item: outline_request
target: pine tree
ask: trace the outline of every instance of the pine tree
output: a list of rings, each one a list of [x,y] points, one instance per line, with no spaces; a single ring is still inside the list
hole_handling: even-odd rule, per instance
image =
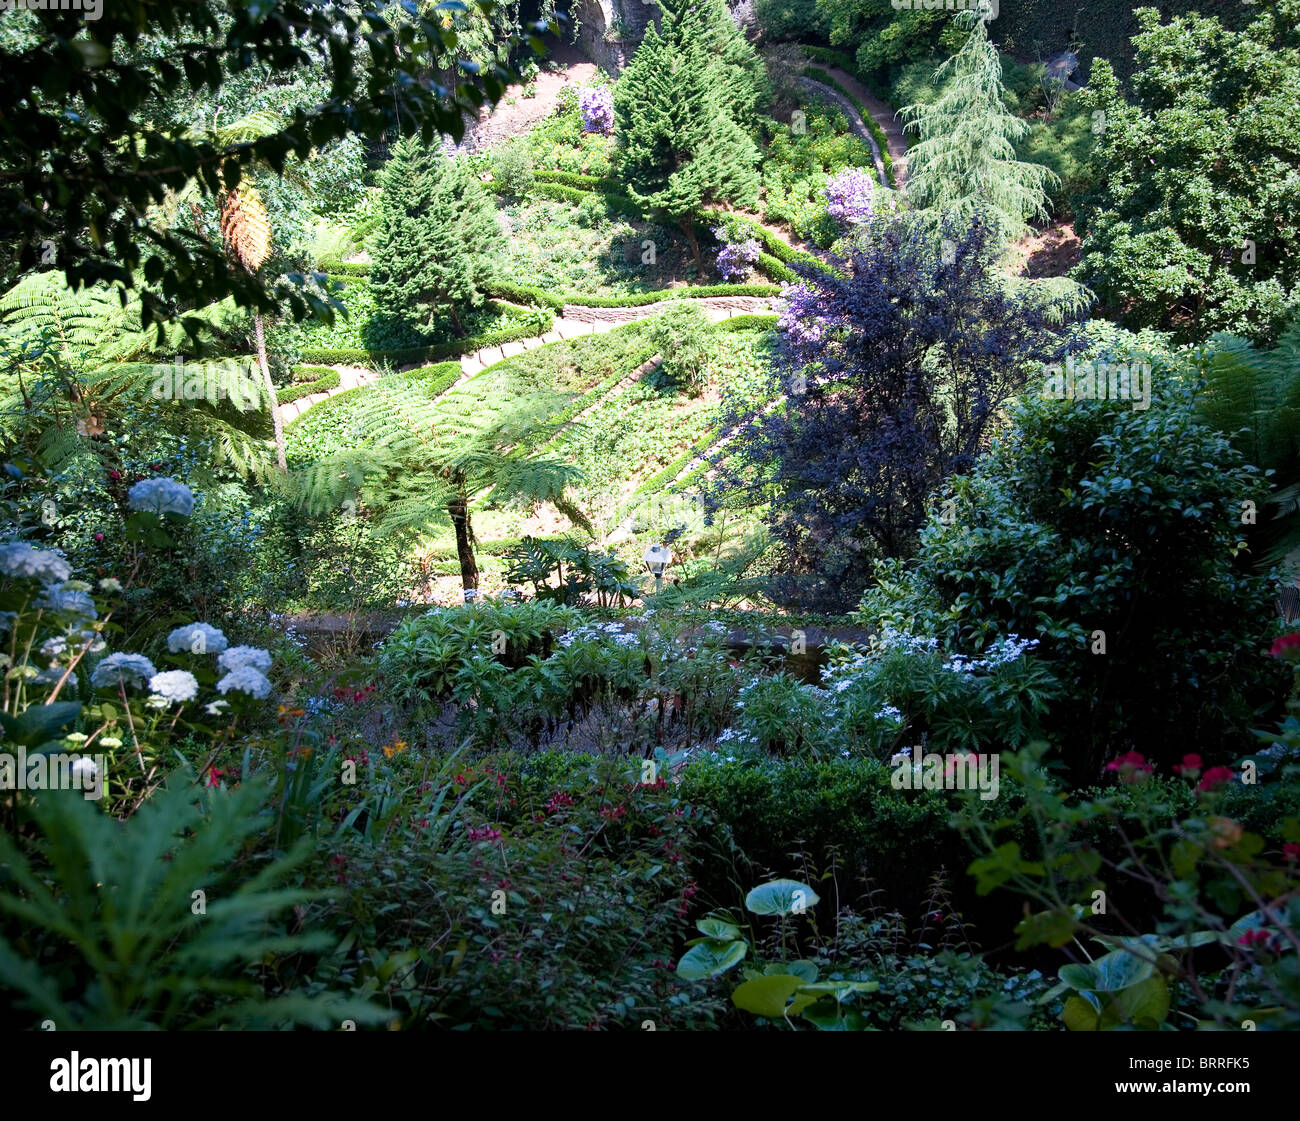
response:
[[[977,208],[992,208],[1003,239],[1015,240],[1027,233],[1027,218],[1046,217],[1046,186],[1058,179],[1049,169],[1016,160],[1014,144],[1030,127],[1011,113],[1002,101],[1001,63],[996,48],[989,42],[985,23],[977,19],[963,48],[937,71],[936,80],[947,79],[942,95],[930,105],[909,105],[901,111],[910,128],[917,132],[921,141],[908,151],[908,196],[915,206],[932,212],[934,218],[947,213],[968,222]]]
[[[493,271],[493,255],[501,244],[493,200],[462,159],[449,159],[412,137],[399,142],[380,180],[383,191],[379,232],[373,245],[372,291],[382,312],[418,335],[428,335],[441,314],[449,314],[457,334],[464,334],[458,305],[478,306],[483,300],[483,290]]]
[[[719,5],[710,0],[661,0],[663,14],[659,30],[651,26],[615,90],[616,133],[621,140],[620,172],[631,194],[649,209],[661,211],[680,224],[690,242],[698,267],[703,268],[693,220],[703,208],[723,202],[746,204],[756,202],[758,149],[735,114],[752,115],[759,88],[751,70],[740,64],[744,51],[753,52],[742,38],[733,41],[715,19]]]

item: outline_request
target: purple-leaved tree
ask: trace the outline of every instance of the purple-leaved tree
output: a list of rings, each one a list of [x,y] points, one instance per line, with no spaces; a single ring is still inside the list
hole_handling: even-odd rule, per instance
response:
[[[786,289],[766,401],[786,397],[776,409],[732,406],[726,427],[742,426],[719,463],[710,502],[762,510],[778,554],[772,593],[781,603],[837,611],[853,606],[869,583],[876,559],[907,555],[914,545],[931,497],[949,476],[969,471],[992,435],[1000,408],[1043,363],[1061,360],[1074,337],[1073,319],[1023,291],[1012,293],[998,265],[999,242],[981,213],[967,229],[946,225],[936,238],[915,215],[899,214],[870,221],[848,259],[834,262],[835,273],[800,265],[803,281]]]

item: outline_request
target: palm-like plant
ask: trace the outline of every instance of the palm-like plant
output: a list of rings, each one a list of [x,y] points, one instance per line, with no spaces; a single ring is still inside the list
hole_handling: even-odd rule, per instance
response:
[[[378,517],[378,531],[419,538],[449,521],[455,534],[463,585],[468,594],[477,591],[478,580],[471,504],[481,497],[495,504],[550,502],[577,524],[590,531],[587,520],[567,496],[568,489],[580,476],[578,469],[540,450],[563,424],[555,419],[568,398],[560,394],[540,393],[506,374],[484,376],[435,401],[419,383],[394,375],[371,385],[353,426],[359,447],[313,463],[303,474],[300,484],[304,502],[310,509],[325,509],[357,491],[366,507]]]
[[[28,274],[0,297],[0,350],[5,366],[0,376],[0,443],[10,445],[25,439],[35,439],[35,450],[51,471],[60,472],[81,455],[106,455],[108,446],[94,438],[131,403],[148,399],[157,377],[153,359],[182,350],[196,338],[207,344],[235,329],[239,315],[231,299],[187,315],[188,325],[174,321],[157,328],[141,328],[139,298],[133,293],[118,293],[104,285],[72,290],[57,270]],[[265,480],[271,467],[260,432],[233,409],[205,400],[188,401],[172,422],[183,434],[218,449],[218,457],[244,474]],[[237,356],[212,361],[209,368],[235,397],[246,360]]]

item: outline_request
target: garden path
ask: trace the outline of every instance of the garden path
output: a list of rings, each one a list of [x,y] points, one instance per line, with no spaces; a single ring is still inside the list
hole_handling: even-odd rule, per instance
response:
[[[602,333],[654,315],[677,300],[671,300],[637,307],[605,308],[568,304],[556,319],[551,330],[541,335],[496,346],[485,347],[459,358],[463,374],[447,392],[491,366],[529,350],[565,339]],[[722,296],[695,299],[690,302],[701,309],[711,321],[718,322],[740,315],[772,313],[774,300],[769,297]],[[313,405],[341,392],[375,381],[379,376],[376,372],[353,366],[333,366],[340,374],[340,385],[334,389],[302,398],[280,407],[281,420],[286,423],[298,418]]]

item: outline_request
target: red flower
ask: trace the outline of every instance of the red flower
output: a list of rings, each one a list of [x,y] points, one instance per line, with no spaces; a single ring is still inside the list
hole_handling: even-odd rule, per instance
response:
[[[1256,928],[1248,931],[1238,938],[1238,943],[1243,946],[1250,947],[1254,945],[1265,945],[1271,940],[1271,935],[1269,931],[1261,928]]]
[[[1300,654],[1300,632],[1282,636],[1275,640],[1270,650],[1272,656],[1294,661]]]
[[[102,542],[104,539],[104,533],[96,533],[93,535],[95,542]]]
[[[217,786],[219,777],[225,773],[220,769],[211,766],[208,774],[207,785],[211,787]]]
[[[1120,756],[1106,764],[1105,770],[1119,773],[1122,781],[1131,782],[1152,772],[1153,768],[1140,753],[1133,751]]]
[[[486,841],[499,841],[502,837],[501,831],[485,826],[480,828],[471,828],[468,832],[468,838],[471,842]]]
[[[1184,756],[1181,764],[1172,766],[1173,772],[1180,774],[1187,774],[1188,777],[1194,777],[1202,768],[1202,758],[1199,754],[1189,753]]]
[[[1197,787],[1197,791],[1209,791],[1234,780],[1235,773],[1231,768],[1220,766],[1211,768],[1206,771]]]
[[[1283,845],[1282,849],[1284,857],[1287,861],[1292,862],[1300,859],[1300,844],[1296,843],[1288,843]]]

